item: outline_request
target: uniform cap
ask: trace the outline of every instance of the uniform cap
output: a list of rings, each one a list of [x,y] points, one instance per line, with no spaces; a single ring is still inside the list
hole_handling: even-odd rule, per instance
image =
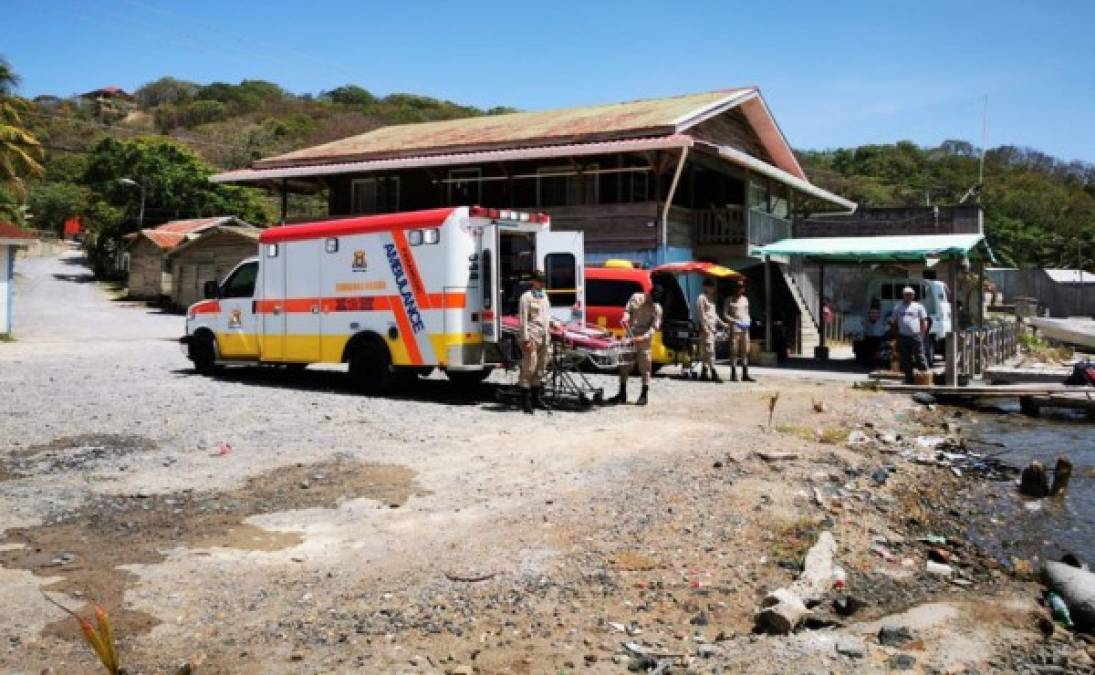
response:
[[[903,296],[905,294],[914,294],[915,296],[915,290],[911,287],[907,286],[903,288],[902,292]]]
[[[545,273],[541,270],[534,270],[530,276],[530,280],[544,282],[545,280]]]

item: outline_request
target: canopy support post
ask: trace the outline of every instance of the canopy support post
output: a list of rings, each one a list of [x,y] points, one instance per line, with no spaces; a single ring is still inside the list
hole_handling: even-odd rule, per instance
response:
[[[977,325],[978,329],[984,329],[984,318],[985,312],[984,301],[985,297],[984,284],[984,276],[985,268],[984,261],[979,259],[978,262],[977,318]]]
[[[958,383],[957,360],[957,332],[959,319],[956,309],[958,260],[951,258],[948,273],[948,299],[951,306],[951,325],[946,337],[945,360],[945,379],[948,386],[955,387]],[[932,339],[931,335],[925,335],[925,339]]]
[[[769,255],[764,255],[763,259],[765,268],[764,273],[765,311],[765,352],[770,353],[774,352],[772,341],[772,294],[771,263]]]
[[[824,314],[825,262],[822,260],[818,262],[819,275],[818,288],[818,305],[817,328],[819,335],[819,345],[815,350],[814,358],[823,361],[827,361],[829,357],[829,350],[826,344]]]

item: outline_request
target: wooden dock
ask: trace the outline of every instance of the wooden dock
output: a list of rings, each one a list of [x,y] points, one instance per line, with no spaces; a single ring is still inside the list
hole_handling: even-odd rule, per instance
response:
[[[967,386],[925,385],[891,384],[881,384],[880,388],[884,391],[909,393],[920,392],[927,392],[937,396],[951,396],[971,398],[1017,398],[1027,396],[1048,396],[1058,394],[1091,392],[1095,396],[1095,389],[1083,386],[1073,386],[1056,383],[1025,383],[1009,385],[972,385]]]
[[[1025,414],[1037,416],[1041,408],[1064,408],[1085,411],[1091,416],[1095,416],[1095,388],[1087,386],[1075,386],[1056,383],[1025,383],[1008,385],[936,386],[896,384],[882,384],[880,389],[889,392],[909,393],[926,392],[941,400],[966,400],[992,398],[1001,399],[1018,399],[1021,411]]]
[[[993,366],[984,370],[983,379],[995,385],[1036,383],[1040,384],[1047,383],[1061,383],[1070,375],[1073,370],[1069,367],[1035,368]]]

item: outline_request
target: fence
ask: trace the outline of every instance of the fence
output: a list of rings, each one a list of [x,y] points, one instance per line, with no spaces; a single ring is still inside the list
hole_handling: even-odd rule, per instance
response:
[[[846,313],[834,311],[832,314],[832,320],[828,323],[824,323],[823,327],[825,335],[826,344],[841,343],[847,342],[846,317]]]
[[[1000,364],[1018,355],[1019,351],[1019,334],[1020,328],[1018,322],[1009,322],[1000,325],[978,329],[965,329],[957,332],[957,374],[972,377],[980,377],[986,368]]]

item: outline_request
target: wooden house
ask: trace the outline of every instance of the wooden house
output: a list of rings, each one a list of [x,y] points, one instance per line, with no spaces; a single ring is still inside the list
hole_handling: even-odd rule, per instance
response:
[[[169,297],[173,307],[185,308],[203,298],[203,288],[206,281],[212,280],[221,281],[240,261],[257,254],[258,238],[262,229],[244,223],[236,224],[219,224],[202,231],[201,235],[179,245],[167,254],[167,266],[173,281]]]
[[[330,216],[392,212],[466,203],[549,212],[555,229],[585,231],[588,259],[622,257],[654,263],[701,257],[723,261],[749,256],[752,248],[790,235],[793,212],[852,211],[856,205],[810,183],[756,87],[749,87],[658,99],[552,111],[528,112],[384,127],[356,136],[257,161],[251,168],[214,175],[215,182],[263,186],[277,191],[326,194]]]
[[[147,228],[126,236],[127,241],[126,250],[128,274],[128,297],[135,299],[154,300],[171,296],[171,275],[166,256],[175,248],[189,240],[197,237],[202,231],[216,226],[235,222],[246,225],[232,216],[180,220],[168,222],[153,228]]]
[[[402,211],[463,204],[538,211],[550,214],[553,229],[584,231],[588,263],[619,257],[649,265],[692,259],[716,261],[738,268],[761,264],[758,247],[792,236],[792,217],[819,212],[854,212],[855,204],[810,183],[757,87],[747,87],[671,97],[559,110],[527,112],[383,127],[366,133],[254,162],[252,167],[214,175],[214,182],[263,187],[281,193],[283,223],[290,193],[325,195],[330,217]],[[774,275],[793,285],[787,265],[774,265],[784,273]]]

